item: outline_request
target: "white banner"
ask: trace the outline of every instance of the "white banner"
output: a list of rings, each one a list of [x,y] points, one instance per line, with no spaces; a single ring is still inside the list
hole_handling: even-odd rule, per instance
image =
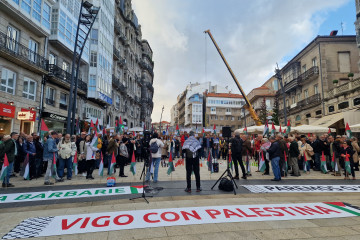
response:
[[[360,192],[360,185],[241,185],[250,191],[254,193],[280,193],[301,192]]]
[[[70,199],[88,197],[110,196],[113,195],[134,194],[139,193],[143,191],[143,186],[120,186],[118,187],[96,188],[80,189],[62,190],[54,191],[32,192],[21,193],[5,194],[0,194],[0,204],[3,203],[19,202],[36,201],[52,200],[65,199]]]
[[[360,216],[360,212],[357,208],[341,202],[335,202],[331,203],[306,203],[284,204],[250,205],[217,206],[201,207],[176,208],[168,209],[132,210],[127,211],[72,215],[65,216],[45,217],[26,219],[2,238],[6,239],[40,237],[59,235],[88,233],[93,232],[112,231],[128,229],[136,229],[156,227],[186,225],[218,223],[231,222],[266,221],[308,219],[351,217]]]

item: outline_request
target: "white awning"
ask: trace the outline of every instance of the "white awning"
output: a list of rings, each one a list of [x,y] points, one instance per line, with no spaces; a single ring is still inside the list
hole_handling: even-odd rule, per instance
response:
[[[340,113],[338,113],[326,116],[319,119],[311,123],[311,125],[324,127],[328,128],[339,121],[344,119],[344,113],[342,112]]]

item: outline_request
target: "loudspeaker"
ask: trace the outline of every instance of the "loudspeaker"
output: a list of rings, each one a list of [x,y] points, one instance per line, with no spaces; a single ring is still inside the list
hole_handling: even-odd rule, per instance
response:
[[[225,138],[230,138],[231,136],[231,127],[222,127],[222,136]]]

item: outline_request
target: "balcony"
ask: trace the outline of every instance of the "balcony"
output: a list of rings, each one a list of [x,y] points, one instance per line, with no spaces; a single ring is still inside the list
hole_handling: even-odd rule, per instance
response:
[[[321,96],[319,93],[305,99],[298,102],[296,108],[305,109],[310,108],[317,105],[321,104],[322,101]]]
[[[27,47],[23,45],[9,37],[4,33],[0,32],[0,56],[9,60],[33,72],[40,74],[47,74],[47,60],[42,56],[35,52],[34,52]]]
[[[115,33],[121,34],[121,27],[118,21],[115,20],[114,23],[114,27]]]
[[[115,48],[117,47],[113,46],[113,59],[116,60],[120,60],[121,56],[120,58],[120,51]]]
[[[115,89],[119,90],[119,91],[124,93],[126,92],[126,88],[121,82],[119,78],[115,77],[115,75],[112,75],[112,84],[115,88]]]
[[[300,87],[299,80],[299,78],[296,78],[292,80],[284,85],[284,89],[285,93],[288,93],[292,91],[295,91],[297,87]]]
[[[69,87],[71,83],[71,74],[66,71],[65,71],[56,65],[52,64],[48,64],[48,72],[49,70],[48,77],[49,75],[50,79],[55,80],[62,85],[66,87]],[[84,91],[83,92],[83,93],[87,93],[87,83],[84,82],[80,79],[78,79],[78,90]]]
[[[120,31],[119,36],[119,40],[125,45],[126,44],[128,39],[127,38],[125,34],[124,33]]]
[[[327,92],[326,97],[328,99],[334,98],[339,96],[347,94],[348,92],[355,91],[360,88],[360,78],[359,78],[351,80],[347,83],[337,86],[331,90]]]
[[[151,67],[146,63],[142,60],[139,62],[140,67],[148,71],[151,76],[153,77],[154,75],[152,67]]]
[[[118,63],[120,67],[122,67],[126,65],[126,59],[121,57],[120,55],[119,58]]]
[[[45,102],[47,105],[55,106],[55,100],[47,98],[46,97]]]
[[[303,85],[315,79],[319,76],[319,68],[316,66],[311,67],[311,68],[300,75],[299,76],[297,79],[298,79],[298,83],[301,85]]]

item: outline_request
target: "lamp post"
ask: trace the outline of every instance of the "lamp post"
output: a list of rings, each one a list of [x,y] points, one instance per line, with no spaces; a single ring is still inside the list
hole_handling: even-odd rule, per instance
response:
[[[279,67],[277,65],[277,68],[275,70],[275,76],[278,80],[280,84],[281,90],[283,97],[283,104],[284,106],[283,105],[284,117],[284,125],[286,125],[287,121],[287,115],[286,106],[285,91],[283,85],[282,79]]]
[[[69,102],[68,114],[67,121],[67,125],[66,129],[67,133],[73,134],[74,132],[76,104],[77,91],[78,83],[78,77],[81,58],[86,42],[100,9],[100,7],[94,7],[90,2],[82,0],[80,9],[78,22],[75,40],[74,47],[72,65],[71,79],[70,83]]]
[[[162,111],[160,119],[160,123],[159,127],[160,133],[161,135],[161,130],[162,130],[161,126],[162,116],[164,109],[164,105],[162,108]]]

